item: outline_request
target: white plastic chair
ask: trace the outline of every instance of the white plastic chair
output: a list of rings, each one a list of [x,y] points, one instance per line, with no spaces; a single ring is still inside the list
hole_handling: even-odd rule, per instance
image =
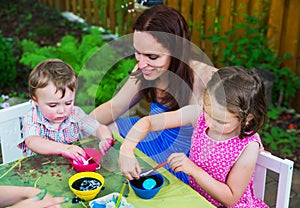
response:
[[[289,203],[291,187],[292,182],[293,168],[294,162],[288,159],[283,159],[264,151],[262,151],[259,156],[256,166],[254,174],[254,188],[256,197],[260,198],[260,199],[264,200],[266,180],[267,169],[271,170],[279,174],[278,183],[276,202],[276,208],[289,208]]]
[[[24,103],[18,104],[8,108],[0,110],[0,131],[1,149],[3,164],[5,164],[19,159],[23,157],[23,153],[22,152],[17,146],[22,140],[21,125],[21,118],[32,106],[31,102],[29,101]]]

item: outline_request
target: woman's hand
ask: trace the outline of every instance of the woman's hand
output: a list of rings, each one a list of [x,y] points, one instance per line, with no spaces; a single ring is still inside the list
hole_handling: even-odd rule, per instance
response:
[[[68,201],[68,198],[60,197],[52,197],[49,193],[48,195],[46,190],[42,190],[34,187],[22,186],[9,186],[1,185],[0,188],[0,207],[6,207],[8,206],[14,208],[40,208],[45,207],[50,208],[61,208],[60,204],[64,202]],[[8,195],[6,194],[9,193]]]
[[[17,203],[12,206],[9,207],[13,208],[45,208],[43,207],[50,208],[61,208],[60,204],[66,201],[64,197],[53,197],[48,194],[47,194],[44,199],[40,200],[38,200],[35,198],[29,198],[21,201]]]

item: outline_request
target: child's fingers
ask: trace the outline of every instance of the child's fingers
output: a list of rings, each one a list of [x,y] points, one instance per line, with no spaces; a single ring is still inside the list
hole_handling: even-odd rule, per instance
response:
[[[86,152],[83,150],[84,149],[78,146],[77,145],[75,150],[80,156],[85,157],[86,157]]]
[[[110,149],[111,145],[111,144],[110,140],[102,140],[104,141],[100,141],[99,146],[99,147],[101,154],[105,155],[108,154],[108,150]]]
[[[62,197],[48,197],[50,198],[46,198],[40,201],[36,202],[35,206],[37,207],[41,207],[56,208],[61,208],[60,204],[65,202],[67,201],[66,198]]]
[[[34,196],[33,199],[37,200],[41,200],[44,199],[45,195],[46,197],[47,191],[46,189],[42,189],[41,192]]]
[[[81,162],[81,157],[85,158],[86,156],[86,154],[84,150],[80,147],[76,145],[67,145],[67,147],[63,153],[61,154],[65,157],[72,159],[80,160]]]

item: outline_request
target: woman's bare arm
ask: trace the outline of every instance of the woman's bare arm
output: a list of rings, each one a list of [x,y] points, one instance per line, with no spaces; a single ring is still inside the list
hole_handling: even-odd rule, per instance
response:
[[[202,103],[203,99],[203,95],[205,91],[207,83],[211,78],[214,72],[217,71],[217,68],[205,64],[198,61],[191,61],[190,64],[194,72],[194,78],[193,91],[192,96],[189,103],[192,104],[197,104]]]

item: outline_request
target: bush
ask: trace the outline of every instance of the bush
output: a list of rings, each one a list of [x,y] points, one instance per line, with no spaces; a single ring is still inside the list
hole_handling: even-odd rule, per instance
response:
[[[50,46],[40,47],[32,41],[28,40],[23,40],[22,44],[24,52],[20,61],[22,63],[32,68],[40,62],[50,58],[57,58],[62,60],[72,66],[78,75],[78,88],[76,96],[76,105],[80,106],[87,113],[94,109],[94,107],[110,99],[114,94],[120,83],[125,80],[129,72],[133,67],[136,62],[135,59],[121,59],[119,62],[120,57],[118,57],[116,49],[109,47],[105,41],[103,41],[102,33],[97,29],[92,29],[90,34],[84,34],[81,42],[72,36],[68,35],[63,37],[60,43],[55,46]]]
[[[15,58],[12,54],[12,51],[11,46],[10,46],[8,41],[0,34],[0,75],[1,73],[0,80],[0,88],[6,88],[13,87],[15,82],[16,74],[16,62]]]

